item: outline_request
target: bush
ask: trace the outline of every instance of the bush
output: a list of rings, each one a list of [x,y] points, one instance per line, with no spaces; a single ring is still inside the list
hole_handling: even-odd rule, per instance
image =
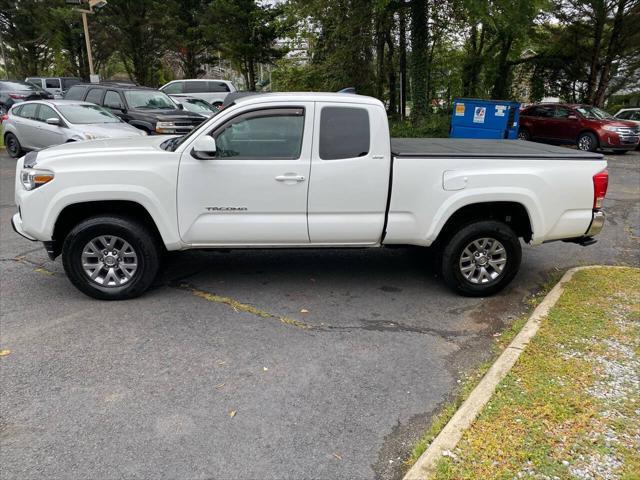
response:
[[[449,116],[447,112],[442,113],[438,112],[433,114],[416,124],[409,120],[402,121],[395,118],[389,118],[391,137],[407,138],[424,137],[441,138],[445,138],[449,136]]]

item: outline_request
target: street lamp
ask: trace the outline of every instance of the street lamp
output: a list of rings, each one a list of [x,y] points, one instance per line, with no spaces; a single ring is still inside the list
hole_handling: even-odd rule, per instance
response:
[[[99,78],[94,71],[93,62],[90,39],[88,27],[87,14],[94,14],[94,9],[98,9],[103,7],[107,4],[107,0],[69,0],[65,0],[67,4],[81,5],[85,1],[89,5],[89,9],[76,8],[75,10],[82,14],[82,19],[87,53],[90,76],[90,81],[93,83],[99,83]]]

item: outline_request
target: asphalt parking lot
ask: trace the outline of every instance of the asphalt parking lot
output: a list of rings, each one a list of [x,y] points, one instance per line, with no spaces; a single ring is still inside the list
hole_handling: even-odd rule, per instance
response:
[[[440,405],[453,395],[462,372],[486,358],[494,335],[525,309],[523,300],[555,271],[582,264],[640,264],[640,153],[610,156],[610,189],[606,201],[607,223],[598,243],[587,248],[558,242],[524,250],[522,271],[506,292],[489,299],[462,298],[449,292],[430,270],[427,257],[413,249],[320,251],[190,252],[171,255],[156,288],[141,298],[124,302],[100,302],[81,295],[66,279],[60,261],[50,262],[41,246],[23,239],[12,232],[14,163],[3,151],[0,155],[0,343],[12,353],[0,358],[0,462],[2,479],[49,478],[180,478],[398,478],[402,460]]]

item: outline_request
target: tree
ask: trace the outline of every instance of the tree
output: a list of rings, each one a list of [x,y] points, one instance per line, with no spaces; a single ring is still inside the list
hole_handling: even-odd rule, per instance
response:
[[[283,28],[280,16],[282,11],[281,7],[268,5],[258,5],[255,0],[214,0],[209,7],[207,14],[208,27],[205,32],[209,41],[219,41],[220,48],[228,60],[241,72],[248,90],[256,91],[256,69],[258,64],[270,64],[283,56],[284,51],[276,46],[276,42]]]
[[[411,75],[412,97],[413,102],[412,111],[413,121],[417,121],[427,115],[428,111],[427,86],[427,81],[429,73],[428,52],[429,40],[428,7],[427,0],[412,0],[410,6],[411,36]]]
[[[109,0],[109,3],[95,14],[95,19],[114,40],[116,50],[121,59],[130,78],[143,85],[150,86],[158,86],[160,79],[161,58],[166,51],[171,37],[168,27],[173,21],[166,1],[158,0]]]
[[[51,2],[46,2],[42,0],[22,0],[18,2],[9,0],[0,0],[0,30],[6,47],[5,52],[8,62],[7,69],[9,74],[16,78],[23,78],[30,76],[49,73],[53,66],[53,55],[54,51],[50,44],[51,27],[49,13],[49,8],[62,5],[62,0],[55,0]]]
[[[201,66],[211,61],[211,56],[206,53],[216,43],[212,42],[214,36],[209,34],[208,43],[204,35],[207,25],[203,20],[209,2],[205,0],[173,0],[173,20],[171,24],[171,41],[168,46],[171,51],[175,52],[180,63],[184,78],[196,78],[203,73]]]

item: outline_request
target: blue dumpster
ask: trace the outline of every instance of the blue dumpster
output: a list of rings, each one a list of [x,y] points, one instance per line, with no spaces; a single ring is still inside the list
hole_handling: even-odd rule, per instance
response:
[[[461,98],[454,100],[450,132],[450,138],[505,139],[516,139],[518,131],[520,102]]]

